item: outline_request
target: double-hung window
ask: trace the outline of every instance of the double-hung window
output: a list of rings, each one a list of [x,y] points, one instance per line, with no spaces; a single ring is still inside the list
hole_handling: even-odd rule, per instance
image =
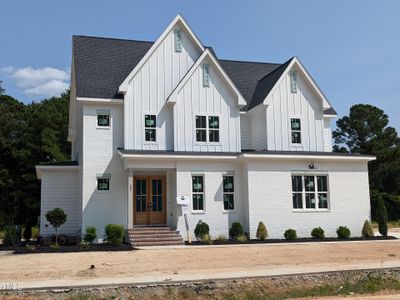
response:
[[[156,115],[147,115],[146,113],[145,118],[145,141],[152,142],[156,142]]]
[[[217,116],[208,116],[208,118],[205,116],[196,116],[196,142],[219,142],[219,117]]]
[[[192,201],[193,201],[192,205],[192,209],[195,211],[203,211],[204,209],[204,176],[202,175],[193,175],[192,178]]]
[[[224,210],[234,210],[234,176],[230,175],[225,175],[227,176],[223,176],[223,194]]]
[[[292,197],[293,209],[311,209],[315,210],[322,209],[328,209],[328,179],[327,175],[316,175],[292,175]]]
[[[291,143],[294,144],[301,144],[301,119],[299,118],[291,118],[290,122],[291,132]]]

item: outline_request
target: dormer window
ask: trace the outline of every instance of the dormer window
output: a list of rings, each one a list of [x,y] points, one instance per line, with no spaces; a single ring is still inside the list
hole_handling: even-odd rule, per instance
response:
[[[145,118],[145,141],[148,142],[156,142],[156,115],[147,115],[146,113]]]
[[[180,29],[176,29],[174,32],[175,44],[175,52],[182,52],[182,33]]]
[[[301,144],[301,119],[299,118],[291,118],[291,125],[290,123],[291,129],[291,143],[294,144]]]
[[[203,64],[203,86],[205,87],[209,87],[210,85],[210,65],[208,64]]]
[[[297,93],[298,81],[297,77],[297,73],[296,71],[292,71],[290,74],[290,78],[291,92],[293,93]]]

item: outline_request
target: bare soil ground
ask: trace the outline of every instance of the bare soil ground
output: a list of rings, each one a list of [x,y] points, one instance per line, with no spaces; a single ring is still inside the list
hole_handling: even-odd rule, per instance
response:
[[[289,270],[292,268],[329,266],[368,265],[372,263],[398,262],[400,267],[400,241],[395,241],[375,242],[321,243],[278,245],[260,245],[220,247],[216,246],[208,247],[186,247],[170,249],[139,250],[116,252],[92,252],[37,254],[13,254],[9,252],[0,253],[0,282],[20,282],[57,279],[66,279],[141,276],[181,274],[179,275],[204,273],[210,275],[214,273],[282,268]],[[95,269],[90,269],[90,265],[94,265]]]

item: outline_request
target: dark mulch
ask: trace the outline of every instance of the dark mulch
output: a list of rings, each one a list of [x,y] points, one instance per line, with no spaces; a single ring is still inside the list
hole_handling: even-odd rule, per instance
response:
[[[76,244],[70,245],[60,245],[60,249],[53,249],[48,245],[32,244],[28,248],[27,246],[7,247],[0,245],[0,251],[14,251],[13,254],[24,254],[47,253],[59,253],[82,252],[93,252],[116,251],[129,251],[134,250],[130,245],[126,244],[119,246],[113,246],[109,244],[94,244],[89,247],[82,247]]]
[[[321,239],[305,238],[298,238],[294,240],[278,239],[267,239],[263,241],[262,240],[254,239],[249,240],[246,242],[241,242],[234,240],[229,239],[225,241],[213,241],[213,245],[221,245],[244,244],[266,244],[289,243],[300,243],[308,242],[306,243],[321,242],[335,242],[339,241],[343,242],[350,241],[359,241],[390,240],[394,240],[398,238],[391,236],[384,237],[382,236],[378,236],[371,238],[354,237],[346,239],[328,238]],[[193,241],[190,245],[186,240],[185,244],[194,246],[205,245],[205,244],[199,241]]]

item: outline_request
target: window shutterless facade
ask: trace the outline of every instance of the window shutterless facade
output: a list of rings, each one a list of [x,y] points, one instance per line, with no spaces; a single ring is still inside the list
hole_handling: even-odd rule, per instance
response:
[[[204,65],[203,63],[203,87],[209,87],[210,85],[210,64],[205,63]]]
[[[144,123],[145,121],[145,141],[150,142],[156,142],[156,115],[147,115],[146,113]]]
[[[196,129],[196,142],[219,142],[219,117],[217,116],[197,116],[195,117]]]
[[[106,191],[110,190],[110,178],[97,178],[97,190],[102,191]]]
[[[175,52],[182,52],[182,31],[180,29],[176,29],[174,32],[175,48]]]
[[[97,114],[97,126],[100,127],[110,127],[110,114]]]
[[[230,175],[225,175],[227,176],[223,176],[223,194],[224,210],[234,210],[234,176]]]
[[[328,200],[329,196],[328,191],[328,175],[298,175],[294,174],[292,177],[292,197],[293,209],[309,209],[313,210],[324,209],[329,209],[329,205]]]
[[[290,74],[290,80],[291,92],[293,93],[297,93],[298,84],[297,73],[296,71],[292,71]]]
[[[192,210],[197,211],[203,211],[204,209],[204,176],[202,175],[193,175],[192,178]]]
[[[294,144],[301,144],[301,119],[299,118],[292,118],[290,119],[291,137],[291,143]]]

